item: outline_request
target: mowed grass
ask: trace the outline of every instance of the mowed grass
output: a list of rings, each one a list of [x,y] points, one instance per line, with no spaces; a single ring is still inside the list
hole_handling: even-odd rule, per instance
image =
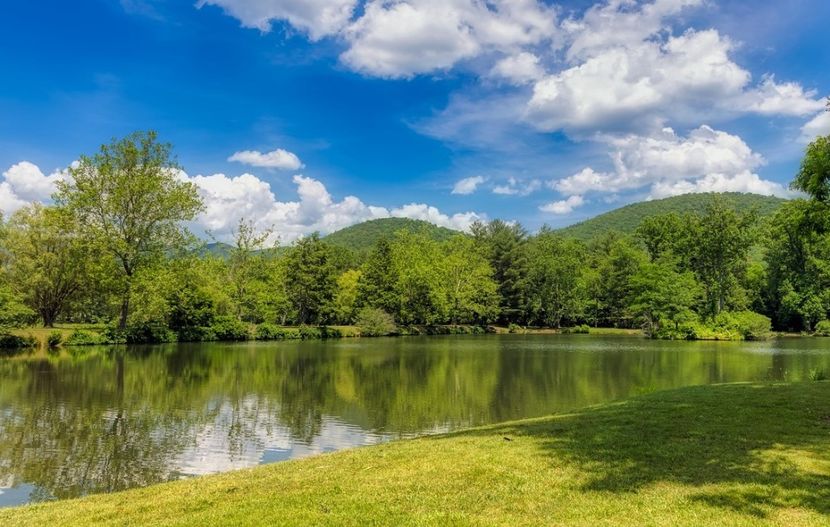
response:
[[[592,407],[566,415],[510,423],[448,435],[400,441],[247,470],[171,483],[125,492],[0,511],[0,525],[195,525],[348,525],[510,525],[654,526],[747,525],[813,526],[830,525],[830,382],[789,384],[739,384],[696,387],[656,393],[613,404]]]

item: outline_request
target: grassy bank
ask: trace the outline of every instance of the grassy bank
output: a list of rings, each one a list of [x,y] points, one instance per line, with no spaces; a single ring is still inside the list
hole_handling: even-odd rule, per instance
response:
[[[747,384],[698,387],[655,393],[622,402],[593,407],[565,415],[517,422],[453,434],[393,443],[119,493],[0,511],[0,525],[471,525],[760,525],[805,526],[830,525],[830,382],[792,384]]]

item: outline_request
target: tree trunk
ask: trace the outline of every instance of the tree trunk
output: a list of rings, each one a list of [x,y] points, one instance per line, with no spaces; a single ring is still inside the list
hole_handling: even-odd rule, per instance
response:
[[[118,328],[122,330],[126,329],[129,312],[130,304],[130,294],[129,289],[123,297],[121,307]]]

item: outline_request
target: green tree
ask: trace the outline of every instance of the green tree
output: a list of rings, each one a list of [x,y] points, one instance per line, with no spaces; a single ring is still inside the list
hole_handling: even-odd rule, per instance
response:
[[[234,308],[234,314],[239,320],[256,323],[261,322],[266,318],[269,291],[267,273],[269,269],[268,260],[275,257],[274,252],[275,244],[269,242],[273,234],[273,229],[258,231],[253,222],[240,219],[238,226],[234,234],[234,244],[230,251],[227,259],[228,283],[230,290],[230,295]]]
[[[679,256],[687,233],[686,220],[678,214],[673,212],[645,218],[637,228],[635,234],[644,244],[652,262],[658,259],[665,254],[670,253]]]
[[[359,285],[362,273],[359,269],[350,269],[339,275],[337,279],[337,289],[334,299],[334,314],[337,321],[344,324],[350,324],[354,322],[357,313]]]
[[[444,288],[446,292],[449,312],[449,321],[455,324],[462,323],[487,323],[495,319],[499,312],[499,300],[496,282],[492,279],[493,271],[487,259],[478,251],[474,240],[466,236],[457,236],[442,243],[444,255],[440,262]]]
[[[795,189],[804,192],[814,199],[826,205],[830,205],[830,135],[816,138],[816,139],[808,145],[805,154],[795,178],[791,185]]]
[[[17,211],[10,220],[6,242],[10,280],[28,306],[39,315],[46,327],[52,327],[57,319],[82,292],[85,283],[94,280],[92,261],[96,258],[93,247],[81,235],[74,217],[64,209],[34,204]]]
[[[319,234],[315,233],[297,241],[287,254],[285,265],[285,280],[287,297],[293,308],[296,316],[296,321],[301,324],[311,323],[316,324],[324,322],[330,312],[336,288],[336,270],[332,261],[332,254],[329,246],[319,238]]]
[[[671,326],[675,331],[679,329],[680,324],[691,321],[696,318],[693,308],[699,300],[700,288],[692,272],[678,272],[675,259],[665,257],[653,262],[647,262],[632,276],[631,283],[630,309],[642,322],[647,333],[654,335],[667,325]]]
[[[767,269],[766,300],[775,326],[780,329],[812,330],[816,323],[826,318],[830,309],[830,234],[816,231],[811,216],[814,209],[812,203],[806,200],[793,200],[784,205],[771,220],[766,245],[765,261]]]
[[[494,220],[488,223],[477,222],[472,225],[471,232],[477,244],[491,264],[493,271],[493,277],[497,284],[500,301],[500,319],[504,322],[519,321],[526,312],[526,300],[525,296],[526,288],[525,279],[528,272],[528,235],[521,225],[514,223],[508,223],[501,220]]]
[[[582,271],[585,265],[585,248],[580,242],[570,239],[563,239],[550,230],[545,228],[531,241],[529,249],[529,268],[527,286],[528,309],[531,320],[547,326],[559,328],[564,320],[574,321],[582,316],[584,308]]]
[[[398,231],[392,244],[392,262],[393,274],[396,278],[395,287],[397,302],[397,311],[392,313],[398,321],[404,324],[436,324],[447,320],[448,308],[440,264],[443,255],[439,244],[430,237],[426,231],[411,232],[407,231]]]
[[[629,326],[628,302],[631,291],[631,278],[648,259],[644,252],[628,239],[613,234],[600,239],[591,247],[592,257],[591,269],[586,269],[584,275],[585,279],[586,299],[596,321],[600,319],[615,326]]]
[[[753,211],[738,213],[728,201],[716,196],[707,206],[703,214],[698,217],[691,216],[687,218],[688,222],[691,260],[690,264],[704,290],[705,311],[711,318],[727,308],[744,309],[745,297],[740,284],[748,266],[749,251],[757,239],[757,213]]]
[[[73,212],[92,240],[116,259],[120,269],[121,303],[118,325],[122,329],[126,327],[129,314],[132,280],[137,272],[163,256],[169,248],[183,245],[186,236],[181,222],[193,220],[203,207],[194,185],[180,179],[177,164],[172,156],[172,145],[158,142],[156,132],[137,132],[102,146],[96,155],[81,156],[78,163],[70,169],[70,178],[59,182],[55,199],[58,204]]]
[[[393,261],[392,245],[388,239],[380,239],[373,248],[363,266],[358,285],[357,301],[358,307],[371,307],[378,308],[393,315],[398,312],[399,303],[396,291],[397,276]]]

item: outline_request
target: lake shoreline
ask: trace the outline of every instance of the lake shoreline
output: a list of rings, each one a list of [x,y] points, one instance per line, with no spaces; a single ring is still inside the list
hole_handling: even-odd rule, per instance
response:
[[[830,476],[830,382],[769,382],[699,386],[662,391],[553,416],[515,421],[441,435],[392,442],[253,468],[150,486],[122,492],[0,510],[0,523],[7,525],[86,525],[93,519],[99,525],[138,523],[145,525],[269,524],[292,525],[361,525],[369,523],[434,525],[465,524],[531,525],[545,523],[589,525],[612,520],[615,525],[639,525],[657,522],[675,525],[726,524],[811,526],[828,524],[827,491],[820,483]],[[781,463],[788,463],[788,471],[780,472]]]

